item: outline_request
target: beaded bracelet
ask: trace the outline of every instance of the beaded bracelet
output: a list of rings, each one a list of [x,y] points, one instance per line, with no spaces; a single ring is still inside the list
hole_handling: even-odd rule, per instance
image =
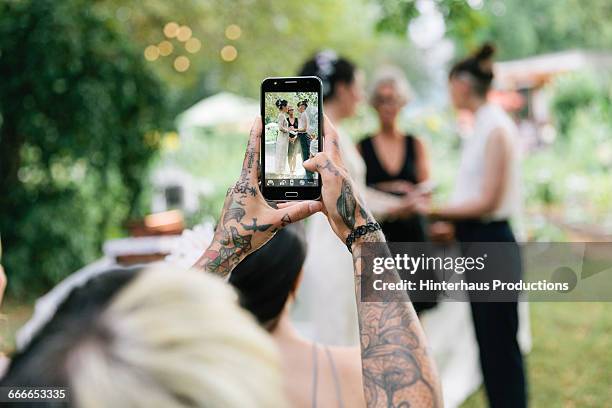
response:
[[[381,230],[380,225],[376,222],[369,222],[364,225],[361,225],[353,229],[346,239],[345,243],[350,253],[352,253],[352,246],[356,239],[367,234],[367,233]]]

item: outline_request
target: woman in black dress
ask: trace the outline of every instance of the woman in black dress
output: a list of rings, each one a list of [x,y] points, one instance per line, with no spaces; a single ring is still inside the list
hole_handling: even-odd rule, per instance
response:
[[[300,148],[299,143],[297,140],[298,118],[294,116],[294,110],[293,106],[288,106],[288,117],[287,119],[289,128],[294,132],[290,132],[288,150],[288,160],[289,168],[291,176],[295,175],[296,162],[296,158],[297,150]]]
[[[410,89],[407,81],[399,69],[388,68],[379,73],[373,85],[370,100],[379,117],[380,129],[375,135],[367,137],[359,143],[358,148],[366,164],[366,183],[371,187],[403,197],[407,204],[390,213],[380,224],[388,242],[424,242],[427,238],[424,217],[415,212],[414,204],[423,198],[423,183],[429,178],[429,166],[424,145],[415,136],[401,132],[397,126],[397,119],[401,110],[408,100]],[[419,313],[435,306],[435,293],[412,291],[411,296],[415,310]],[[418,280],[424,278],[418,273],[411,278]]]
[[[397,118],[402,108],[407,102],[410,88],[401,71],[389,67],[379,73],[373,85],[370,100],[379,117],[380,129],[375,135],[367,137],[359,143],[358,148],[366,164],[366,182],[369,186],[404,197],[408,201],[416,201],[422,193],[418,185],[429,178],[429,166],[424,145],[421,141],[412,135],[401,132],[397,125]],[[424,242],[426,238],[424,218],[415,212],[410,205],[391,214],[381,225],[389,242]]]

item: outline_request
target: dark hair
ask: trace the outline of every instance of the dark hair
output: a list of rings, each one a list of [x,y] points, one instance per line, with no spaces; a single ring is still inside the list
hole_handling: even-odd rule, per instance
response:
[[[259,323],[269,330],[274,329],[290,295],[296,288],[296,283],[304,262],[307,248],[302,224],[297,222],[278,231],[274,237],[262,247],[239,263],[231,273],[229,281],[239,292],[241,306],[249,311],[255,316]]]
[[[283,99],[277,99],[277,100],[275,104],[276,106],[279,110],[288,105],[288,101]]]
[[[68,362],[72,352],[76,350],[87,341],[111,342],[110,334],[99,324],[98,317],[104,312],[115,295],[138,275],[142,267],[129,268],[111,269],[91,279],[81,286],[74,288],[65,300],[61,303],[51,320],[39,331],[25,348],[17,353],[12,359],[6,374],[0,382],[0,386],[28,386],[69,387]]]
[[[304,100],[297,103],[298,108],[300,106],[302,106],[307,107],[308,105],[308,101],[306,100]]]
[[[489,90],[494,77],[493,70],[493,62],[492,58],[495,52],[495,47],[490,43],[485,43],[472,55],[456,63],[452,68],[449,74],[449,79],[465,74],[469,75],[473,81],[474,85],[474,89],[477,94],[484,97]]]
[[[354,81],[355,77],[356,66],[349,60],[338,55],[332,51],[328,50],[319,52],[310,59],[304,63],[299,74],[301,76],[315,76],[320,78],[323,84],[323,98],[326,99],[332,98],[335,94],[337,84],[341,82],[350,84]]]

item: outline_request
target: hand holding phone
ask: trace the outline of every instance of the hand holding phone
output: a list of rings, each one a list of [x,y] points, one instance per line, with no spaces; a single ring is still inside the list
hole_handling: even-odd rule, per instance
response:
[[[237,264],[249,254],[264,245],[274,235],[275,231],[291,223],[299,221],[322,209],[322,204],[318,201],[305,201],[297,203],[290,208],[278,208],[275,203],[269,204],[263,197],[258,184],[258,171],[260,164],[260,151],[262,136],[262,123],[261,118],[257,118],[253,124],[239,179],[227,192],[222,213],[211,244],[194,266],[225,277]]]
[[[323,151],[318,153],[304,164],[307,169],[318,172],[323,180],[321,191],[321,199],[323,203],[323,212],[327,217],[332,229],[344,243],[349,235],[356,227],[362,226],[374,220],[371,214],[359,197],[359,192],[346,169],[338,148],[338,134],[329,120],[324,116],[325,137],[322,142],[324,146]],[[287,202],[278,204],[279,209],[291,209],[299,203]]]
[[[321,198],[321,179],[318,173],[305,168],[302,164],[313,155],[321,151],[320,144],[310,142],[322,136],[322,83],[317,77],[285,77],[283,78],[268,78],[263,81],[261,87],[261,113],[265,126],[261,146],[262,175],[261,186],[263,196],[269,200],[280,201],[311,200]],[[290,113],[297,111],[297,117]]]

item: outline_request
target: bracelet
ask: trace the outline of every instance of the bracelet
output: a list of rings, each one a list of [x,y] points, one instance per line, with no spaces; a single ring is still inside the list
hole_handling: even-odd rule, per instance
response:
[[[352,230],[346,239],[345,243],[350,253],[352,253],[352,246],[356,239],[367,234],[367,233],[381,230],[381,226],[376,222],[369,222],[364,225],[360,225]]]

